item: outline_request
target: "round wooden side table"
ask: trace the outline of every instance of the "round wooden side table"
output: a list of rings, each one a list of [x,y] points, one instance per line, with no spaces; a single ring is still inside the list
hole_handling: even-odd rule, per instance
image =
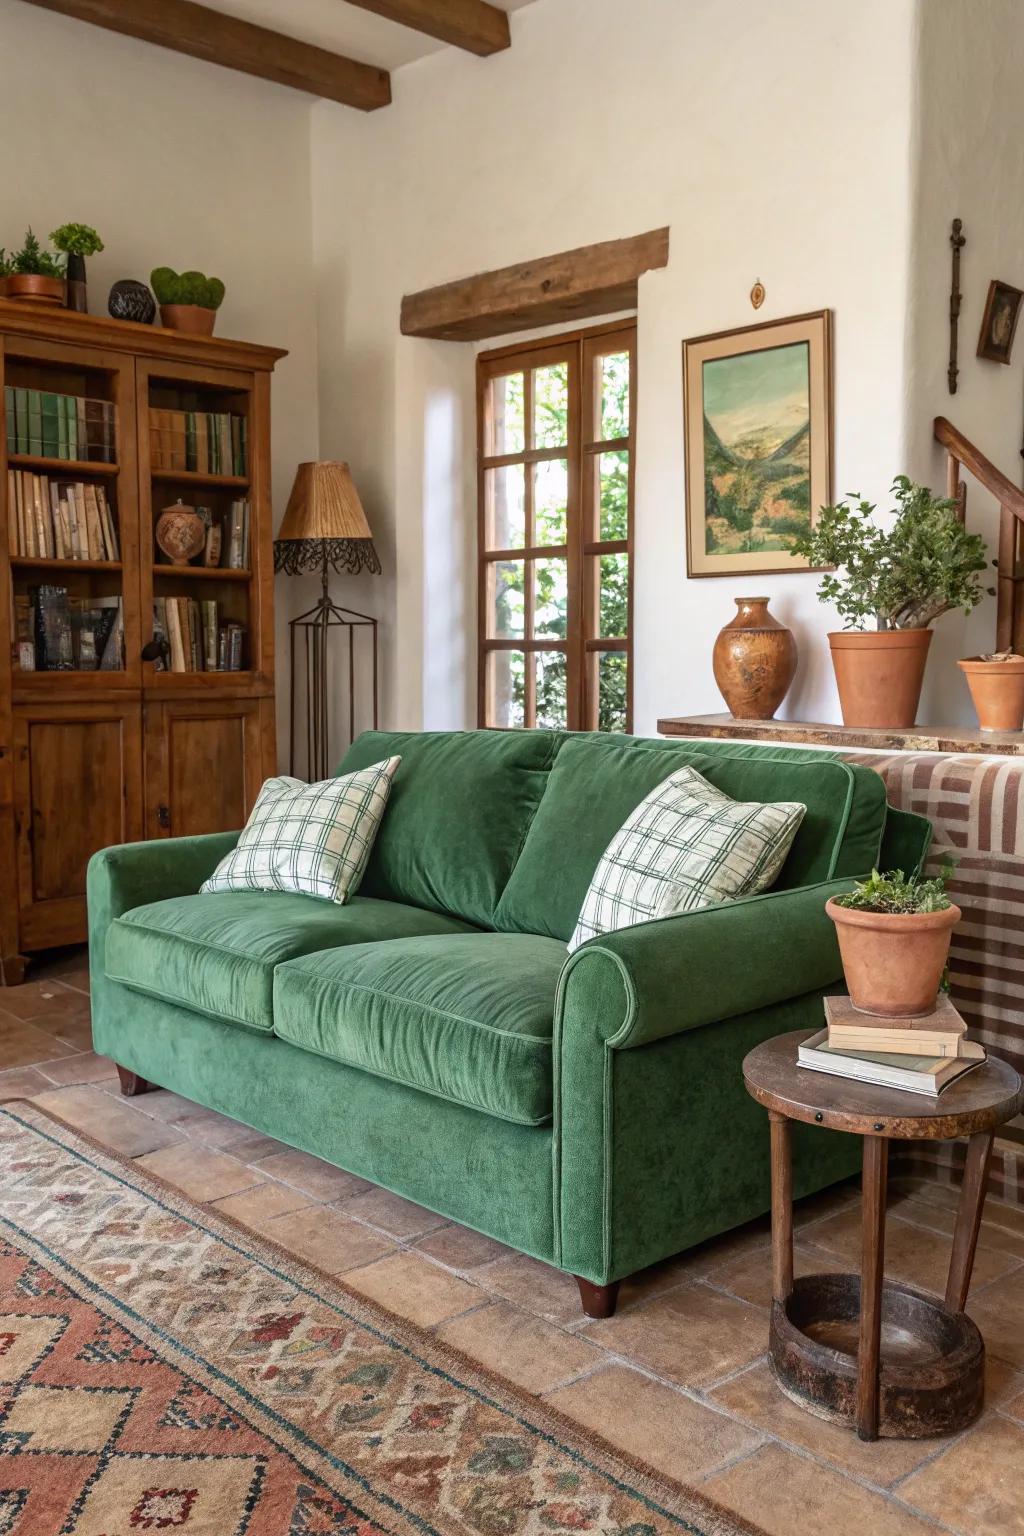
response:
[[[994,1130],[1021,1111],[1024,1089],[1016,1070],[994,1057],[934,1098],[875,1086],[797,1066],[797,1046],[815,1032],[800,1029],[766,1041],[747,1054],[742,1067],[747,1091],[769,1111],[771,1142],[773,1296],[770,1335],[770,1365],[783,1392],[817,1415],[855,1427],[861,1439],[874,1440],[881,1434],[906,1438],[953,1432],[972,1422],[983,1406],[984,1345],[978,1327],[964,1314],[979,1231]],[[970,1137],[943,1304],[909,1287],[883,1281],[888,1142],[892,1139],[947,1139]],[[793,1235],[791,1125],[794,1120],[864,1136],[861,1274],[793,1276]]]

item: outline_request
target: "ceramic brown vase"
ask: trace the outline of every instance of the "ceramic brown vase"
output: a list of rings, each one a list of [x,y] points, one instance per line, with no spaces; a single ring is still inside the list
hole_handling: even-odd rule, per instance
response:
[[[736,597],[737,614],[720,632],[716,639],[713,652],[714,679],[735,719],[770,720],[793,682],[797,663],[797,646],[791,631],[768,613],[768,597]]]
[[[155,536],[158,547],[173,565],[187,565],[193,557],[203,550],[206,540],[206,524],[195,508],[179,501],[163,509],[156,523]]]

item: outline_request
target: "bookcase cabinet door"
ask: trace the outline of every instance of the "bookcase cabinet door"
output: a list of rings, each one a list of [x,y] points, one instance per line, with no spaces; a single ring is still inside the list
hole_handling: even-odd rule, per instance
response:
[[[146,835],[150,837],[198,835],[241,828],[246,820],[265,777],[274,771],[274,763],[266,764],[267,734],[264,717],[272,708],[272,701],[255,699],[217,700],[183,699],[145,706],[146,758]]]
[[[20,943],[25,950],[81,942],[87,937],[86,870],[90,855],[101,848],[142,837],[141,710],[138,704],[120,701],[18,705],[13,711],[14,793]]]

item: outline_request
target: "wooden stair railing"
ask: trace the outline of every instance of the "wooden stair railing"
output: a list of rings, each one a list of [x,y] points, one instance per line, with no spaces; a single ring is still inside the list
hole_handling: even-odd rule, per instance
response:
[[[960,467],[964,466],[1001,505],[997,565],[997,609],[996,650],[1021,649],[1023,624],[1018,592],[1022,577],[1018,572],[1018,556],[1024,519],[1024,492],[1005,475],[945,417],[940,416],[934,419],[934,437],[947,451],[947,495],[959,502],[962,522],[966,513],[966,488],[960,479]]]

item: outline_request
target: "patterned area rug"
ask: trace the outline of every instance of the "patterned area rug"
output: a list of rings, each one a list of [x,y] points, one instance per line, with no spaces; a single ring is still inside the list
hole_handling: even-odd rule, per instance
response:
[[[150,1531],[196,1536],[377,1536],[548,1536],[586,1531],[603,1536],[738,1536],[753,1529],[681,1485],[669,1485],[534,1399],[235,1224],[211,1214],[27,1104],[0,1110],[0,1536],[135,1536]]]

